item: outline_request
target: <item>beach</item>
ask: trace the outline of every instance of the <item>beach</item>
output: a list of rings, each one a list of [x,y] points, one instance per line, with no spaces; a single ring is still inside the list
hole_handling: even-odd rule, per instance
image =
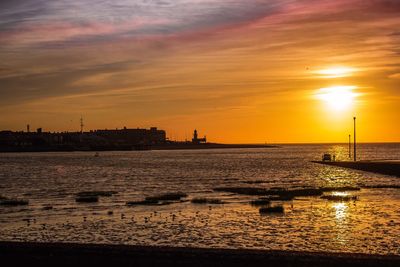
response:
[[[13,153],[0,154],[0,240],[6,242],[72,243],[162,247],[249,250],[326,253],[358,253],[374,255],[400,255],[400,214],[398,210],[400,203],[400,181],[398,177],[312,163],[325,152],[336,153],[338,161],[346,159],[347,153],[346,144],[320,145],[287,145],[276,148],[241,148],[223,149],[102,152],[97,157],[91,152]],[[374,160],[381,158],[397,156],[398,144],[367,144],[359,146],[360,156]]]

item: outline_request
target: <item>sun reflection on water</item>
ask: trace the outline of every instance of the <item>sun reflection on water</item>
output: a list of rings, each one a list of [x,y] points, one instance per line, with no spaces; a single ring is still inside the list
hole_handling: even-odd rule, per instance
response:
[[[332,208],[333,207],[335,212],[336,226],[336,240],[337,244],[340,244],[340,246],[346,246],[348,237],[347,235],[347,231],[348,231],[346,223],[346,219],[348,215],[348,207],[347,203],[341,202],[336,203],[332,204]]]
[[[339,203],[335,203],[334,202],[333,207],[335,211],[335,217],[338,222],[342,222],[346,218],[347,214],[348,205],[346,203],[340,202]],[[341,192],[336,192],[339,193]]]

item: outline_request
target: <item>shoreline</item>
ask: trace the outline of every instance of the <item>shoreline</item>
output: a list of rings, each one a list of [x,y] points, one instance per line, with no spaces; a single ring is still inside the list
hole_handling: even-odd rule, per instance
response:
[[[9,266],[71,266],[75,265],[80,266],[187,266],[195,267],[200,266],[315,266],[349,266],[353,267],[360,266],[400,266],[400,256],[392,255],[382,255],[351,253],[335,253],[265,250],[243,249],[221,249],[199,248],[163,247],[149,246],[119,245],[97,244],[59,243],[13,242],[0,241],[0,262]]]
[[[178,144],[157,145],[151,147],[151,150],[180,150],[201,149],[225,149],[244,148],[275,148],[279,147],[275,145],[259,144],[224,144],[216,143],[194,144],[182,144],[176,143]]]
[[[275,148],[280,147],[276,145],[256,144],[223,144],[217,143],[195,144],[185,144],[175,143],[177,144],[154,145],[146,147],[147,146],[136,148],[121,148],[99,149],[34,149],[18,149],[0,150],[0,153],[24,153],[57,152],[108,152],[129,151],[140,151],[163,150],[193,150],[216,149],[220,149],[257,148]]]

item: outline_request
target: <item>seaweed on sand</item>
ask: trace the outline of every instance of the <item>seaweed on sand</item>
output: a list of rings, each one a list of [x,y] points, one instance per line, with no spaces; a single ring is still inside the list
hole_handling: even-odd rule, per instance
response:
[[[155,196],[150,196],[145,198],[145,201],[174,201],[181,200],[181,198],[187,197],[187,194],[180,192],[175,192],[171,193],[167,193]]]
[[[163,201],[147,200],[143,200],[141,201],[130,201],[126,202],[126,205],[129,206],[138,206],[142,205],[153,206],[158,206],[169,205],[175,203],[179,203],[175,201]]]
[[[295,195],[287,194],[285,195],[270,195],[266,197],[263,198],[270,201],[291,201],[296,197]]]
[[[250,184],[257,184],[268,183],[266,181],[260,180],[251,180],[247,181],[243,181],[243,183]]]
[[[130,201],[126,202],[126,205],[130,206],[145,205],[167,205],[175,203],[182,200],[180,199],[183,198],[187,197],[187,194],[180,192],[174,192],[172,193],[167,193],[155,196],[151,196],[147,197],[143,200],[139,201]]]
[[[284,213],[284,207],[282,206],[271,206],[269,207],[263,207],[259,209],[259,213],[261,214],[274,213]]]
[[[256,187],[219,187],[213,189],[216,191],[228,192],[233,193],[247,195],[279,196],[283,199],[292,199],[297,196],[318,196],[323,194],[323,190],[319,188],[312,188],[290,189],[284,189],[280,188],[274,189],[268,189]]]
[[[323,189],[319,188],[299,188],[301,189],[296,189],[280,190],[276,190],[276,192],[269,195],[276,195],[280,196],[291,197],[308,196],[319,196],[323,194]]]
[[[109,197],[118,193],[115,191],[82,191],[77,193],[76,196],[81,197],[101,197]]]
[[[293,189],[277,188],[269,189],[257,187],[218,187],[213,189],[214,191],[227,192],[245,195],[250,195],[267,196],[267,199],[271,200],[276,200],[285,201],[292,200],[296,197],[313,196],[321,196],[324,192],[341,191],[355,191],[361,189],[358,187],[352,187],[346,186],[344,187],[332,187],[310,188],[297,188]]]
[[[130,206],[143,205],[158,205],[159,203],[159,201],[155,200],[144,200],[140,201],[130,201],[126,202],[126,205]]]
[[[195,198],[191,200],[191,203],[198,204],[224,204],[224,202],[219,199],[202,198]]]
[[[367,186],[363,186],[364,188],[373,189],[400,189],[400,185],[389,185],[381,184],[379,185],[373,185]]]
[[[98,202],[99,198],[98,196],[80,196],[75,198],[76,202],[83,203],[93,203]]]
[[[226,192],[244,195],[267,195],[269,191],[268,189],[256,187],[218,187],[213,189],[215,191],[222,192]]]
[[[272,202],[270,200],[265,198],[261,198],[261,199],[252,200],[250,203],[251,205],[256,206],[263,206],[268,205]]]
[[[18,199],[9,199],[5,198],[1,200],[0,201],[0,205],[5,206],[13,206],[28,205],[29,203],[29,201],[28,200]]]

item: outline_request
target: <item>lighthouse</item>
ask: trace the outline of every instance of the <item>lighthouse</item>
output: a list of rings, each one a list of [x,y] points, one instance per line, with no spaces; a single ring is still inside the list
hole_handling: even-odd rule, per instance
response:
[[[192,142],[193,144],[197,144],[206,143],[206,139],[205,135],[203,138],[198,138],[198,133],[196,129],[195,128],[193,135]]]

